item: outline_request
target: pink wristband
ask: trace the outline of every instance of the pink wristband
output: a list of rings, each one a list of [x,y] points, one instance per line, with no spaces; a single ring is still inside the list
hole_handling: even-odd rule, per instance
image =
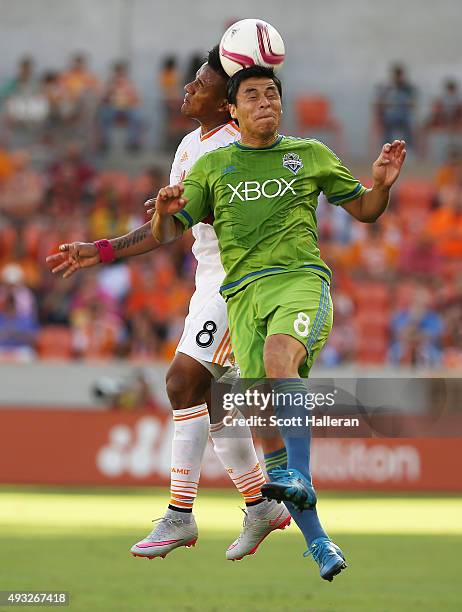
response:
[[[115,259],[115,251],[110,241],[106,239],[102,239],[94,242],[95,245],[99,251],[100,259],[102,263],[112,263]]]

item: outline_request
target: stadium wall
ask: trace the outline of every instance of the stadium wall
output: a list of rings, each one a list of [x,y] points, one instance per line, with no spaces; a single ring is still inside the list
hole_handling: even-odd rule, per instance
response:
[[[169,484],[172,429],[172,419],[166,414],[141,412],[128,414],[107,411],[57,410],[4,408],[0,409],[0,483],[67,485],[127,485],[144,486],[165,485]],[[462,491],[462,471],[454,469],[455,459],[460,454],[460,438],[397,439],[377,438],[314,438],[312,448],[312,471],[316,486],[322,489],[398,491]],[[232,486],[209,445],[204,461],[201,482],[204,486]]]
[[[439,90],[443,78],[461,73],[462,63],[459,40],[462,5],[456,0],[442,0],[436,5],[430,0],[390,0],[386,3],[363,0],[312,2],[305,0],[290,0],[282,14],[280,5],[262,0],[234,0],[232,4],[204,0],[200,2],[176,1],[174,11],[170,2],[146,0],[75,0],[69,3],[58,0],[15,0],[0,0],[0,35],[2,46],[1,78],[10,76],[19,56],[29,52],[35,57],[40,68],[60,69],[71,52],[84,49],[92,59],[92,66],[100,75],[106,75],[108,66],[115,58],[124,57],[131,61],[136,82],[141,86],[154,135],[159,128],[157,114],[149,112],[156,106],[155,81],[160,62],[166,54],[175,53],[185,62],[192,53],[205,51],[215,44],[229,22],[246,17],[260,17],[276,25],[284,36],[287,49],[287,59],[283,74],[286,87],[287,131],[292,131],[290,100],[300,92],[323,92],[333,100],[335,113],[345,124],[348,145],[353,154],[367,150],[367,136],[370,118],[370,104],[376,83],[384,80],[391,62],[402,61],[408,66],[411,79],[419,88],[423,108]]]

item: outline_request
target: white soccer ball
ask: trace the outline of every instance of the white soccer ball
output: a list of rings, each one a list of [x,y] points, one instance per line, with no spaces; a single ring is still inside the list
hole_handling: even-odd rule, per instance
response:
[[[257,19],[243,19],[230,26],[222,37],[219,48],[221,63],[226,73],[231,76],[241,69],[256,65],[272,68],[276,73],[281,67],[285,58],[285,51],[283,39],[279,33],[270,23]]]

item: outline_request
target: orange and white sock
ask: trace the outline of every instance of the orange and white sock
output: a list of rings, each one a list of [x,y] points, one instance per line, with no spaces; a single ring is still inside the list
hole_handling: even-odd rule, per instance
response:
[[[171,494],[169,508],[174,509],[179,509],[187,512],[191,510],[197,493],[202,461],[209,435],[210,421],[206,403],[200,405],[180,410],[173,410],[174,430],[172,445],[171,468]]]
[[[262,502],[261,487],[266,481],[256,453],[251,432],[248,425],[233,426],[232,431],[221,422],[210,426],[210,435],[212,439],[214,450],[234,484],[242,495],[246,505]],[[235,408],[231,416],[235,418],[244,418]]]

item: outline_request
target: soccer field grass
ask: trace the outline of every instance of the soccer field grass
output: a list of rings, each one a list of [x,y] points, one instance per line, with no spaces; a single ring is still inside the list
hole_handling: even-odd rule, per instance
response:
[[[459,572],[462,537],[462,499],[454,497],[419,497],[322,494],[319,509],[324,523],[346,554],[350,567],[330,583],[321,580],[313,559],[303,559],[304,544],[295,526],[269,536],[255,555],[233,564],[224,559],[225,549],[238,533],[242,517],[239,497],[233,492],[201,491],[195,512],[200,531],[197,547],[189,549],[179,549],[164,559],[147,560],[131,557],[128,548],[151,529],[150,520],[162,515],[167,501],[166,491],[92,491],[4,487],[0,489],[0,590],[65,590],[71,593],[70,610],[94,612],[125,611],[275,611],[365,611],[460,610],[462,606]]]

